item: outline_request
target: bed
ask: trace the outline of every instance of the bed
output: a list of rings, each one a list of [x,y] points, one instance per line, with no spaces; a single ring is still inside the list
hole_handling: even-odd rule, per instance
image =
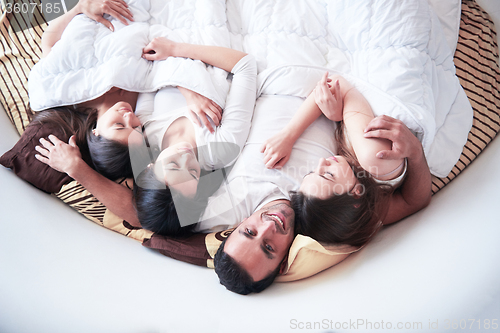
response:
[[[500,143],[494,139],[499,127],[499,88],[498,50],[491,21],[473,1],[466,1],[462,5],[460,37],[455,55],[458,76],[475,112],[474,124],[460,160],[447,177],[433,179],[434,197],[429,207],[382,231],[364,250],[352,255],[336,266],[307,279],[290,283],[277,283],[261,294],[244,297],[227,292],[218,282],[212,270],[168,258],[139,244],[135,239],[145,238],[136,230],[114,230],[130,234],[128,238],[100,227],[105,219],[99,213],[91,214],[99,223],[90,223],[57,198],[42,192],[18,178],[9,170],[2,168],[1,217],[3,233],[1,264],[0,330],[8,332],[54,331],[117,332],[247,332],[326,331],[371,331],[375,329],[396,329],[412,331],[443,331],[465,326],[464,331],[494,330],[500,311],[499,267],[500,247],[496,239],[500,233],[496,188],[500,181],[495,172],[499,158]],[[20,137],[7,115],[21,129],[26,126],[29,117],[15,116],[19,106],[11,101],[16,92],[9,91],[10,95],[3,94],[2,104],[8,113],[1,112],[1,154],[11,148]],[[14,82],[27,73],[10,67],[4,54],[2,65]],[[31,66],[36,59],[28,60],[20,51],[25,66]],[[81,210],[100,210],[94,206],[80,205]],[[27,103],[26,95],[20,99]]]

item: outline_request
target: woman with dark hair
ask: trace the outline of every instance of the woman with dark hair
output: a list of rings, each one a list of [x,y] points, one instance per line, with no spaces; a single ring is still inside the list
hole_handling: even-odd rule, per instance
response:
[[[113,86],[109,91],[94,99],[78,104],[75,108],[87,109],[89,116],[86,122],[86,136],[93,165],[98,172],[113,180],[123,177],[132,177],[132,169],[129,161],[128,148],[128,137],[132,131],[141,127],[141,122],[134,113],[139,93],[121,89]],[[51,51],[56,42],[61,39],[62,34],[71,20],[78,14],[83,14],[114,31],[112,23],[104,18],[104,14],[111,15],[125,25],[133,21],[133,16],[126,2],[122,0],[110,0],[105,3],[95,0],[79,0],[77,4],[68,12],[52,21],[42,36],[41,46],[42,50],[42,57],[46,57]],[[177,87],[191,107],[191,111],[201,118],[203,122],[207,125],[206,116],[211,117],[217,124],[220,119],[221,108],[212,101],[205,97],[185,88]]]
[[[368,102],[356,88],[340,75],[329,77],[327,72],[290,122],[277,134],[263,143],[261,150],[264,154],[264,162],[267,168],[281,168],[288,160],[295,141],[313,121],[323,113],[329,119],[336,122],[335,138],[337,142],[337,155],[320,159],[316,169],[305,175],[298,191],[291,194],[291,201],[297,217],[297,232],[312,237],[321,242],[343,243],[358,246],[365,244],[376,232],[384,219],[390,194],[402,183],[406,172],[406,159],[380,159],[382,155],[391,149],[391,142],[385,139],[371,138],[365,134],[368,125],[374,118],[373,112]]]
[[[211,126],[199,127],[199,119],[191,114],[184,100],[177,90],[170,87],[166,87],[153,94],[141,94],[138,101],[137,112],[144,125],[144,136],[153,157],[150,163],[135,180],[135,201],[139,218],[143,227],[163,234],[176,235],[192,228],[193,224],[197,222],[208,200],[207,196],[199,193],[202,170],[211,171],[229,166],[234,162],[245,142],[249,132],[256,91],[256,66],[254,58],[240,51],[218,47],[177,43],[164,38],[155,38],[144,50],[144,58],[155,61],[165,59],[170,56],[195,58],[233,74],[231,86],[222,118],[220,123],[207,118]]]
[[[151,119],[144,116],[146,127],[145,133],[149,133],[148,141],[153,142],[160,151],[160,163],[152,163],[150,167],[153,175],[169,189],[171,195],[163,204],[156,205],[162,210],[172,206],[172,199],[184,197],[193,200],[197,191],[201,168],[211,170],[229,165],[235,160],[248,134],[255,99],[256,83],[256,66],[254,58],[242,52],[221,47],[176,43],[163,38],[155,38],[143,49],[143,58],[151,61],[162,60],[171,56],[195,59],[232,73],[232,82],[223,116],[221,108],[212,101],[196,93],[181,87],[164,88],[152,96],[153,104],[148,104],[148,93],[142,97],[141,111],[154,111]],[[141,122],[134,112],[138,94],[112,87],[105,95],[81,105],[93,109],[86,123],[86,135],[95,170],[110,179],[133,176],[129,147],[129,136],[141,129]],[[141,226],[137,214],[131,203],[131,193],[127,193],[122,186],[117,186],[81,163],[81,156],[72,137],[67,145],[51,135],[37,150],[39,159],[60,171],[65,172],[84,186],[113,212],[135,226]],[[76,7],[53,23],[48,31],[53,34],[49,44],[45,38],[44,56],[47,54],[73,16],[83,11],[84,5]],[[162,218],[143,217],[150,212],[141,202],[144,193],[152,191],[137,190],[137,206],[143,219],[157,221],[146,226],[154,231],[169,230],[162,228],[164,214],[151,213]],[[111,5],[115,17],[132,19],[122,0],[112,0]],[[183,114],[173,111],[178,110],[179,100],[185,109]],[[173,220],[178,219],[175,208],[166,215],[175,215]],[[175,93],[171,104],[172,89],[182,95]],[[189,218],[191,224],[198,220]],[[219,126],[223,117],[224,125]]]

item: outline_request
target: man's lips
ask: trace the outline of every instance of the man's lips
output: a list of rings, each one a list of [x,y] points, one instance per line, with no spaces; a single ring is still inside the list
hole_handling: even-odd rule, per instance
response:
[[[267,214],[272,218],[276,221],[276,222],[282,229],[284,232],[286,229],[286,220],[283,214],[278,212],[274,213]]]

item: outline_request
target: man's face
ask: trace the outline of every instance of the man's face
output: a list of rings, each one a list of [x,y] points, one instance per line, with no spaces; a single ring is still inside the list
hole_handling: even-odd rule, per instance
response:
[[[287,200],[281,200],[277,201],[273,201],[254,213],[237,227],[226,241],[224,251],[241,265],[250,275],[254,281],[259,281],[266,277],[279,266],[287,253],[294,238],[294,212]]]

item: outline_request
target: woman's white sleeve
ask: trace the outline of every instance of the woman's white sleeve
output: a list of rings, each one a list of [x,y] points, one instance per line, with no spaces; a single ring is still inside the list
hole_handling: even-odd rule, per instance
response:
[[[256,96],[256,86],[257,68],[255,58],[250,55],[246,55],[236,64],[232,70],[233,76],[231,86],[226,101],[226,106],[223,112],[221,123],[214,134],[216,142],[228,142],[236,144],[241,150],[247,139],[250,129],[251,121],[255,104]]]

